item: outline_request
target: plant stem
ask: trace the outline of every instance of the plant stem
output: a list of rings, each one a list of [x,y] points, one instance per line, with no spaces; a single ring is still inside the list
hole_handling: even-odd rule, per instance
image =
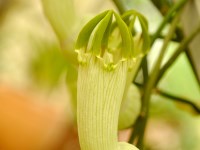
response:
[[[174,19],[169,30],[169,32],[164,41],[160,54],[159,58],[158,58],[146,84],[145,83],[144,91],[142,97],[142,106],[140,116],[138,119],[138,120],[134,126],[134,130],[133,131],[130,139],[129,142],[134,142],[139,149],[142,150],[143,150],[143,138],[147,121],[149,110],[149,101],[151,96],[152,90],[153,89],[158,76],[161,64],[162,61],[166,50],[171,39],[174,34],[174,32],[176,28],[176,26],[179,20],[179,15],[177,15]],[[139,123],[140,125],[140,126],[138,125]],[[138,132],[139,131],[141,132]]]
[[[187,49],[188,44],[197,36],[200,31],[200,23],[196,29],[194,29],[194,30],[189,36],[182,41],[180,45],[175,51],[175,52],[165,65],[162,67],[160,71],[157,79],[156,84],[157,85],[160,80],[165,73],[168,68],[172,65],[180,54]]]
[[[170,40],[174,34],[174,31],[179,20],[179,15],[177,15],[173,21],[170,28],[169,32],[165,39],[161,50],[160,55],[155,64],[154,68],[152,69],[152,73],[150,74],[149,79],[147,83],[145,89],[146,93],[145,95],[147,96],[144,96],[144,100],[146,100],[145,103],[148,103],[148,100],[146,99],[149,99],[151,94],[151,91],[154,86],[156,80],[158,76],[161,64],[162,61],[167,48],[169,44]],[[142,112],[143,111],[145,112],[147,108],[143,108]],[[146,106],[149,106],[145,104],[143,104]]]
[[[141,64],[142,68],[143,76],[143,83],[146,83],[148,79],[149,74],[148,71],[148,67],[147,56],[144,56],[144,57]]]
[[[192,58],[194,57],[191,56],[190,49],[188,48],[186,48],[185,51],[187,58],[191,67],[194,74],[195,78],[199,85],[200,85],[200,78],[198,74],[197,68],[195,66],[194,60]]]
[[[168,98],[169,100],[178,101],[182,103],[190,105],[199,115],[200,113],[200,107],[195,104],[191,101],[187,99],[175,96],[176,95],[172,95],[166,92],[159,89],[156,89],[155,92],[160,95]]]
[[[190,100],[185,98],[180,97],[170,94],[169,93],[158,88],[154,88],[154,91],[155,93],[165,97],[169,99],[170,100],[181,102],[185,104],[190,105],[194,110],[195,111],[200,114],[200,106],[194,103]],[[141,89],[143,85],[138,83],[133,83],[140,89]]]
[[[182,8],[187,1],[188,0],[179,0],[178,2],[173,5],[164,18],[157,30],[152,37],[151,44],[152,46],[153,44],[158,37],[159,37],[161,32],[165,26],[173,16],[175,12],[176,12],[181,8]]]

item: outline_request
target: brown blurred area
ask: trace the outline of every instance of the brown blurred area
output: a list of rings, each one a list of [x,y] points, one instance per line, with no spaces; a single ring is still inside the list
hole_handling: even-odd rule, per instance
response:
[[[79,149],[77,135],[77,133],[73,126],[62,107],[46,103],[43,101],[36,101],[31,94],[26,91],[21,91],[12,87],[5,85],[0,85],[0,147],[1,150],[71,150],[69,149],[77,150]]]

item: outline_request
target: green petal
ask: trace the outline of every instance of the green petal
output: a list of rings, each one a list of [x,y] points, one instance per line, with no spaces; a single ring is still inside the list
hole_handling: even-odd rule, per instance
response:
[[[144,40],[144,43],[142,49],[143,54],[146,54],[149,49],[150,45],[150,38],[148,32],[148,26],[146,22],[146,19],[140,16],[138,16],[138,18],[140,22],[142,29],[142,36]]]
[[[130,57],[131,52],[133,49],[133,43],[132,36],[126,24],[121,18],[118,14],[114,13],[116,20],[117,23],[119,28],[122,40],[122,55],[125,59],[126,58]]]
[[[109,11],[106,16],[102,19],[98,25],[97,29],[96,29],[92,40],[91,49],[92,53],[97,54],[95,55],[99,55],[101,51],[102,47],[102,42],[105,32],[106,31],[108,26],[111,21],[112,23],[112,16],[113,12],[111,11]]]
[[[102,13],[93,18],[93,19],[86,24],[80,32],[77,40],[75,48],[77,49],[86,48],[88,44],[89,40],[90,37],[92,32],[98,23],[106,16],[109,11],[106,11]]]
[[[130,10],[126,12],[122,15],[123,20],[128,24],[129,24],[130,31],[132,31],[131,27],[132,28],[134,28],[135,17],[137,16],[141,26],[142,30],[142,40],[144,41],[142,45],[142,50],[140,53],[140,49],[135,49],[133,53],[132,52],[133,57],[137,57],[138,54],[142,54],[142,55],[146,54],[149,48],[150,44],[150,40],[148,32],[148,23],[145,17],[141,14],[133,10]],[[130,20],[132,21],[128,20],[132,17],[134,17]]]

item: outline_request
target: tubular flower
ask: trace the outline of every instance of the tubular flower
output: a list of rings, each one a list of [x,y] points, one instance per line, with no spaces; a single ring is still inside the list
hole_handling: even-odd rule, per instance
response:
[[[125,88],[127,84],[127,78],[129,73],[132,70],[139,59],[139,54],[137,57],[134,50],[134,39],[130,30],[125,21],[117,14],[111,10],[109,10],[98,15],[85,25],[78,37],[76,45],[76,51],[78,54],[79,67],[78,72],[77,95],[77,116],[78,130],[80,145],[82,150],[137,150],[136,146],[123,142],[118,142],[117,132],[118,130],[118,119]],[[121,40],[119,41],[119,36]]]

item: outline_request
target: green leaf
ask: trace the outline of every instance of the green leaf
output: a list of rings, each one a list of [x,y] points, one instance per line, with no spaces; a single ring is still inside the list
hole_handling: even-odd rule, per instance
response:
[[[73,65],[69,64],[71,65],[68,65],[68,67],[66,71],[67,72],[66,75],[66,84],[70,93],[70,97],[72,98],[70,98],[73,109],[73,113],[75,119],[76,117],[77,113],[76,115],[77,109],[76,110],[77,104],[77,82],[78,74],[77,67],[76,69]]]

